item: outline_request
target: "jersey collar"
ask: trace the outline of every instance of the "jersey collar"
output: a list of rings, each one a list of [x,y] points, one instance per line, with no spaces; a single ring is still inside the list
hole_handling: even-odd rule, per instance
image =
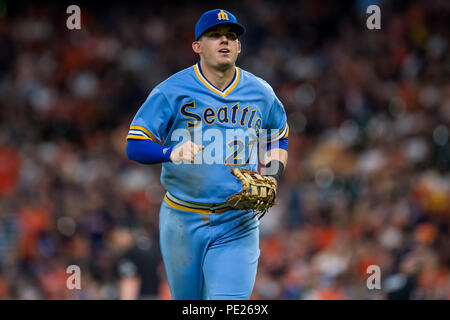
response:
[[[202,83],[210,90],[218,94],[223,97],[225,97],[235,88],[238,83],[240,79],[240,69],[237,67],[235,67],[235,73],[233,78],[229,85],[223,90],[220,90],[213,85],[213,84],[209,82],[203,74],[201,70],[200,64],[199,62],[193,66],[195,71],[196,76],[197,76]]]

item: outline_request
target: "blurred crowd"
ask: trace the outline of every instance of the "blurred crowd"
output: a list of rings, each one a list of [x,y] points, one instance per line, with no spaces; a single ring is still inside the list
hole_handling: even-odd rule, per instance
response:
[[[234,13],[247,28],[237,65],[268,81],[284,104],[290,127],[288,164],[279,187],[278,203],[261,221],[261,255],[252,299],[450,299],[450,157],[449,138],[450,116],[450,84],[449,27],[450,2],[443,0],[421,1],[298,1],[287,3],[257,0],[229,1],[224,8]],[[159,183],[160,165],[144,166],[128,160],[124,151],[129,123],[153,87],[174,73],[198,61],[191,49],[195,22],[204,11],[225,5],[212,2],[195,4],[151,2],[97,4],[81,2],[81,30],[66,29],[67,9],[56,3],[31,3],[21,4],[0,0],[0,299],[121,299],[120,279],[134,272],[133,263],[117,264],[133,244],[123,245],[117,232],[129,232],[141,253],[152,250],[148,257],[153,269],[148,298],[171,299],[158,247],[158,211],[165,192]],[[365,9],[372,3],[381,7],[381,30],[367,30]],[[68,265],[81,267],[81,290],[67,290]],[[378,266],[381,273],[381,289],[368,289],[371,266]]]

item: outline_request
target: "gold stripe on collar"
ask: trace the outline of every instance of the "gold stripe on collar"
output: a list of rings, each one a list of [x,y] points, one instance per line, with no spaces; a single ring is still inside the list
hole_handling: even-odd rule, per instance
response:
[[[238,83],[240,79],[240,69],[237,67],[235,67],[236,72],[236,76],[234,80],[230,85],[225,91],[221,91],[216,88],[209,83],[201,73],[199,68],[197,64],[196,63],[193,67],[198,78],[207,88],[223,97],[225,97],[235,88]]]

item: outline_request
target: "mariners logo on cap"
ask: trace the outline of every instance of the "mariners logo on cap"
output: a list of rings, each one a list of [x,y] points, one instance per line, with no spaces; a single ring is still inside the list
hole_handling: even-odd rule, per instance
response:
[[[229,14],[225,13],[222,9],[218,14],[218,20],[229,20],[228,15]]]

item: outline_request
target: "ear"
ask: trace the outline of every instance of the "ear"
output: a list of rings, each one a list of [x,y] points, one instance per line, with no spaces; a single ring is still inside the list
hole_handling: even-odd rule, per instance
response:
[[[199,54],[201,53],[200,42],[201,41],[194,41],[192,44],[192,48],[195,53]]]
[[[241,51],[241,45],[240,41],[237,41],[238,51],[239,54]]]

